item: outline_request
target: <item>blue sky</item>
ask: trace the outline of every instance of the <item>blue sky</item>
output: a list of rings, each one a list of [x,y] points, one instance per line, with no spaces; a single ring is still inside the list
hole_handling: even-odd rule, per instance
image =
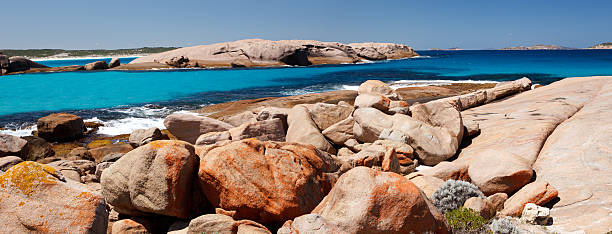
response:
[[[403,43],[419,49],[459,47],[469,49],[498,48],[517,45],[552,44],[573,47],[587,47],[601,42],[612,41],[612,1],[547,1],[526,0],[503,1],[492,0],[400,1],[379,0],[375,1],[335,1],[331,0],[287,1],[267,0],[254,1],[232,0],[227,1],[217,0],[146,1],[140,0],[68,1],[29,0],[25,6],[23,1],[3,1],[1,6],[0,48],[63,48],[67,49],[112,48],[130,48],[148,46],[187,46],[250,38],[277,39],[310,39],[327,41],[354,42],[374,41]]]

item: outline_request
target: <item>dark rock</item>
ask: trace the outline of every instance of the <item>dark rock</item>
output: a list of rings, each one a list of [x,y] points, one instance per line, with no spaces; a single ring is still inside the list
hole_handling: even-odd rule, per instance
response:
[[[78,139],[83,137],[83,133],[86,129],[83,121],[81,117],[75,115],[64,113],[57,113],[39,119],[37,123],[38,136],[48,141],[55,142],[63,142]]]
[[[97,61],[95,62],[89,63],[84,66],[84,69],[87,70],[101,70],[108,69],[109,67],[109,65],[104,61]]]
[[[118,58],[113,58],[108,65],[108,68],[113,68],[121,65],[121,63]]]
[[[10,64],[9,62],[8,72],[15,72],[28,70],[32,68],[48,68],[47,66],[34,62],[24,57],[16,56],[18,57],[11,57],[9,58]]]
[[[24,147],[22,151],[21,158],[26,161],[37,161],[37,160],[53,156],[55,155],[55,153],[52,145],[48,143],[45,139],[38,137],[32,136],[21,137],[28,142]]]

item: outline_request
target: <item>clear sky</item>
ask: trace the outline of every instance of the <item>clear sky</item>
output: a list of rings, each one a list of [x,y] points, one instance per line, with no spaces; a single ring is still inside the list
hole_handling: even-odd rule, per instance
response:
[[[309,0],[305,1],[273,0],[248,1],[244,0],[181,0],[177,1],[133,0],[76,1],[68,0],[32,0],[28,1],[3,1],[0,5],[0,48],[62,48],[66,49],[117,48],[130,48],[148,46],[187,46],[250,38],[277,39],[310,39],[326,41],[353,42],[371,41],[404,43],[418,49],[458,47],[468,49],[482,49],[535,44],[553,44],[571,47],[586,47],[603,42],[612,41],[612,1],[608,0],[549,0],[464,0],[394,1],[382,0],[360,1]]]

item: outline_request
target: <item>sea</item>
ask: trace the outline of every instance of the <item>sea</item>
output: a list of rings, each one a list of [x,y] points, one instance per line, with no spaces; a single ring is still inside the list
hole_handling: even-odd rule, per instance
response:
[[[612,50],[546,50],[524,51],[478,50],[457,51],[417,51],[421,56],[407,59],[371,62],[367,61],[357,64],[324,65],[307,67],[291,67],[228,69],[171,69],[144,71],[86,71],[27,74],[0,76],[0,129],[0,133],[22,136],[30,135],[38,118],[57,112],[73,113],[82,117],[86,120],[104,123],[97,133],[107,135],[127,134],[136,129],[154,127],[163,128],[163,118],[171,113],[191,111],[212,104],[237,100],[276,96],[286,96],[337,90],[356,90],[361,82],[372,79],[382,80],[394,88],[469,82],[482,83],[508,81],[528,77],[535,83],[545,85],[567,77],[612,75]],[[99,59],[69,59],[36,61],[48,66],[84,65]],[[127,63],[136,58],[121,58],[121,63]]]

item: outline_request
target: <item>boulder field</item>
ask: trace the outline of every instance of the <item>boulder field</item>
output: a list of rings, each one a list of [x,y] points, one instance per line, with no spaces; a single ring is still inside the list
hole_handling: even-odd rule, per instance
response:
[[[274,41],[259,39],[248,39],[236,41],[182,48],[138,58],[126,65],[120,66],[115,69],[141,69],[145,66],[157,67],[162,66],[183,68],[184,67],[259,67],[291,65],[302,66],[325,64],[356,63],[365,60],[379,60],[409,58],[419,55],[410,47],[405,45],[389,43],[360,43],[346,44],[335,42],[325,42],[310,40],[286,40]]]
[[[394,90],[383,82],[372,80],[363,83],[356,92],[333,93],[262,100],[246,100],[210,107],[216,113],[171,114],[164,122],[167,129],[140,129],[127,136],[90,140],[87,131],[94,126],[71,114],[54,114],[40,119],[37,136],[17,137],[0,134],[0,214],[0,227],[8,232],[141,233],[452,233],[454,229],[438,206],[440,194],[453,194],[447,185],[468,186],[479,196],[463,199],[457,206],[467,207],[483,217],[510,220],[520,217],[524,222],[521,227],[534,228],[547,225],[546,230],[556,232],[607,233],[611,225],[612,143],[612,77],[585,77],[566,79],[531,90],[531,80],[525,78],[448,97],[415,101],[415,93],[420,89]],[[350,45],[358,53],[372,59],[390,55],[393,49],[385,46],[373,51],[367,45]],[[76,145],[66,154],[65,145]]]

